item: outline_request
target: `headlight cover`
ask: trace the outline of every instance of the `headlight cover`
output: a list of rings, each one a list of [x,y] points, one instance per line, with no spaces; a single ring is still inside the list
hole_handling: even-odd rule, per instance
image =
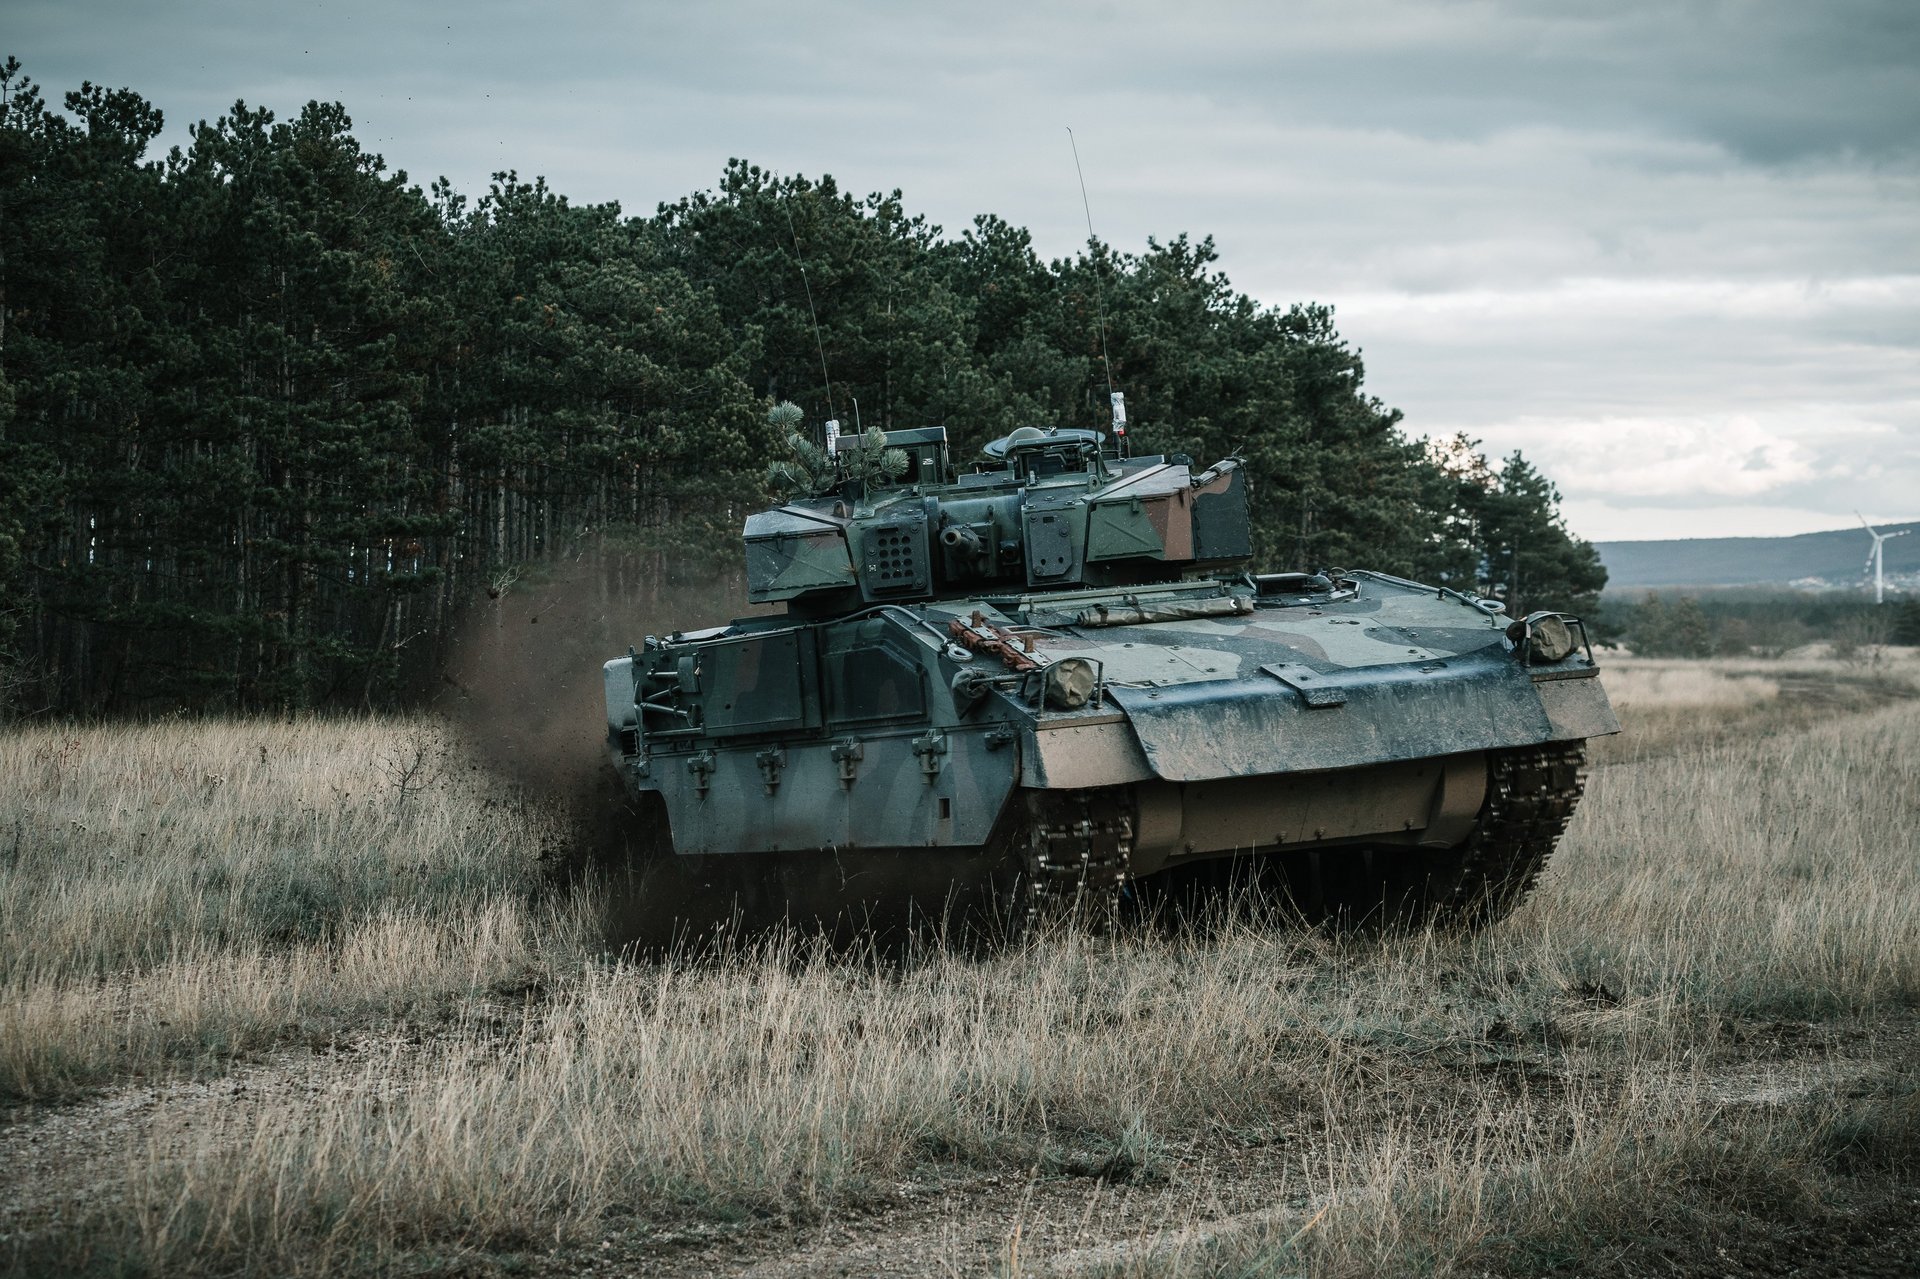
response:
[[[1504,632],[1516,651],[1530,663],[1536,662],[1553,664],[1564,660],[1576,650],[1577,643],[1573,629],[1564,615],[1548,611],[1538,611],[1512,623]]]

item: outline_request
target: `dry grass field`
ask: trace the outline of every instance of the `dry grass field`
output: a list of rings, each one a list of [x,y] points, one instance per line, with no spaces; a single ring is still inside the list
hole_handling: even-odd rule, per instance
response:
[[[1186,935],[1051,936],[988,958],[931,952],[901,961],[837,957],[794,937],[642,963],[601,953],[591,890],[555,890],[540,858],[566,840],[560,809],[492,779],[433,721],[328,719],[15,728],[0,735],[0,1265],[18,1273],[1311,1276],[1415,1275],[1913,1275],[1920,1263],[1920,663],[1911,654],[1868,662],[1615,662],[1606,676],[1629,732],[1598,747],[1584,805],[1533,899],[1485,935],[1345,939],[1272,921]]]

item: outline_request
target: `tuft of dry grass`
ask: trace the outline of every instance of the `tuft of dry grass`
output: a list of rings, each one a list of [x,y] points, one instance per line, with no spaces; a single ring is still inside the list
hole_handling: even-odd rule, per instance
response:
[[[1920,704],[1903,701],[1866,714],[1826,717],[1815,727],[1795,733],[1732,736],[1682,751],[1605,768],[1596,775],[1539,890],[1512,923],[1516,929],[1538,930],[1541,948],[1567,957],[1618,992],[1669,988],[1691,1003],[1726,1011],[1796,1013],[1825,1009],[1869,1012],[1882,1003],[1910,1006],[1920,998],[1920,935],[1914,927],[1913,904],[1920,899],[1920,792],[1914,787]]]
[[[1669,1271],[1740,1238],[1766,1235],[1776,1223],[1818,1215],[1824,1184],[1816,1106],[1771,1113],[1739,1112],[1693,1103],[1682,1087],[1636,1077],[1625,1090],[1581,1088],[1549,1105],[1484,1108],[1470,1115],[1425,1115],[1387,1125],[1379,1132],[1342,1134],[1327,1146],[1320,1166],[1303,1169],[1293,1201],[1243,1222],[1147,1237],[1124,1256],[1075,1270],[1116,1279],[1139,1277],[1449,1275],[1590,1273],[1635,1258]]]
[[[317,1033],[338,1020],[414,1006],[449,992],[480,989],[575,944],[578,916],[569,903],[535,904],[541,880],[537,853],[556,833],[552,811],[500,790],[428,720],[260,720],[208,724],[173,722],[106,728],[24,727],[0,734],[0,841],[0,1077],[0,1097],[39,1098],[183,1058],[223,1054]]]
[[[1609,657],[1602,666],[1602,679],[1627,732],[1592,743],[1592,758],[1600,763],[1649,758],[1708,744],[1804,730],[1896,701],[1920,697],[1920,650],[1891,649],[1875,652],[1873,661],[1846,662],[1806,655],[1774,660],[1725,658],[1708,660]]]

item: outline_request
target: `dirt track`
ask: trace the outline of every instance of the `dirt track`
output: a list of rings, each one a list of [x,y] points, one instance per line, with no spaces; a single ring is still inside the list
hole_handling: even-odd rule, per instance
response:
[[[1148,1167],[1109,1164],[987,1175],[954,1167],[874,1189],[868,1204],[810,1220],[754,1219],[645,1228],[610,1223],[601,1241],[530,1253],[467,1256],[453,1267],[554,1275],[585,1273],[787,1279],[806,1277],[1069,1275],[1127,1274],[1168,1254],[1195,1255],[1250,1234],[1292,1238],[1314,1230],[1319,1208],[1356,1192],[1347,1185],[1327,1189],[1326,1116],[1300,1115],[1266,1132],[1204,1132],[1182,1147],[1157,1149]],[[212,1079],[131,1085],[70,1105],[13,1108],[0,1127],[0,1236],[33,1230],[123,1191],[124,1175],[153,1141],[189,1144],[210,1129],[245,1130],[251,1115],[351,1087],[396,1048],[395,1039],[371,1038],[335,1049],[279,1053]],[[1606,1273],[1907,1278],[1920,1273],[1920,1187],[1866,1180],[1816,1218],[1776,1224],[1764,1239],[1669,1242]],[[1889,1070],[1920,1055],[1920,1017],[1909,1017],[1837,1043],[1828,1024],[1774,1021],[1734,1027],[1736,1048],[1688,1083],[1691,1097],[1703,1105],[1778,1112],[1791,1123],[1815,1097],[1871,1096],[1890,1084]],[[1339,1120],[1386,1120],[1411,1095],[1441,1096],[1460,1114],[1530,1092],[1546,1094],[1565,1081],[1545,1056],[1522,1050],[1439,1063],[1384,1083],[1376,1105],[1361,1102]]]

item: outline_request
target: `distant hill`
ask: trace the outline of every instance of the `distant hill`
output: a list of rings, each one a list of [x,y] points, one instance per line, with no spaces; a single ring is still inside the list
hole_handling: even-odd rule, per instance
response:
[[[1601,542],[1595,544],[1609,575],[1608,591],[1627,591],[1654,588],[1794,585],[1812,589],[1859,589],[1871,541],[1865,530],[1857,527],[1785,537],[1750,537]],[[1910,535],[1886,542],[1884,555],[1888,586],[1920,590],[1920,522],[1876,526],[1882,533],[1910,529]]]

